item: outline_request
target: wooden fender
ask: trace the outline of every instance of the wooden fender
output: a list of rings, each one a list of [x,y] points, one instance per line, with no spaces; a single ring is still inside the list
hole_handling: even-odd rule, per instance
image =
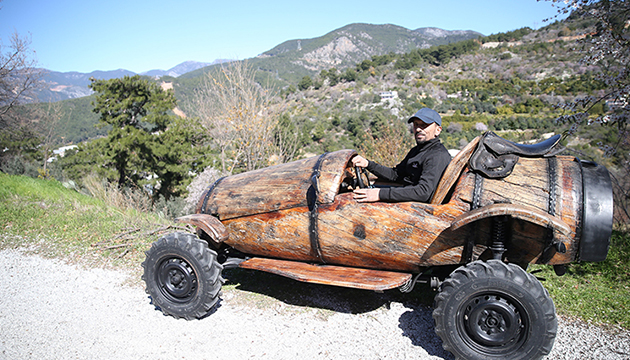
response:
[[[227,230],[223,224],[215,217],[210,215],[204,214],[192,214],[177,218],[175,221],[190,224],[197,227],[205,232],[217,243],[221,243],[229,238],[229,234]]]
[[[463,214],[457,217],[451,224],[451,230],[455,230],[474,221],[489,217],[507,215],[534,223],[544,227],[551,227],[559,231],[565,235],[571,234],[571,230],[568,225],[561,220],[532,207],[522,205],[510,204],[493,204]]]
[[[493,204],[465,213],[455,218],[451,225],[451,230],[455,231],[463,226],[482,219],[497,216],[508,215],[515,218],[525,220],[543,227],[556,230],[556,236],[559,240],[567,243],[571,241],[570,237],[572,233],[571,229],[565,222],[558,218],[550,215],[532,207],[514,204]]]

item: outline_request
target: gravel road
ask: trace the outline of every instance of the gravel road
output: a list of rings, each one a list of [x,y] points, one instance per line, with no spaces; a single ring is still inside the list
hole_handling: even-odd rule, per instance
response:
[[[434,332],[431,308],[394,301],[362,311],[351,311],[343,304],[328,304],[325,296],[307,301],[308,306],[271,297],[261,307],[258,302],[242,301],[252,296],[267,297],[236,288],[225,291],[219,309],[203,320],[187,321],[165,316],[154,308],[141,286],[129,284],[130,273],[100,269],[87,269],[61,261],[28,254],[19,250],[0,250],[0,359],[210,359],[452,359],[451,355],[442,349],[440,340]],[[630,359],[630,332],[610,332],[586,323],[561,319],[555,346],[548,359]]]

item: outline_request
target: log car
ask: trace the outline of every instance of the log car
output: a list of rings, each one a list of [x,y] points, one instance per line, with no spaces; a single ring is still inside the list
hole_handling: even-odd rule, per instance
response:
[[[536,145],[516,145],[489,132],[475,139],[451,161],[429,203],[359,203],[353,200],[352,189],[370,181],[350,164],[355,151],[343,150],[285,164],[222,178],[210,186],[200,198],[196,213],[179,219],[197,227],[197,234],[174,233],[161,238],[147,251],[143,278],[154,303],[166,314],[179,318],[193,319],[206,316],[216,305],[222,283],[221,270],[232,267],[266,271],[301,281],[379,291],[397,288],[409,292],[417,282],[429,283],[438,290],[433,316],[444,347],[459,359],[492,358],[539,358],[549,353],[553,345],[557,324],[553,302],[538,280],[525,270],[529,264],[551,264],[560,276],[566,264],[578,261],[601,261],[606,258],[612,227],[612,193],[610,179],[604,167],[569,156],[559,156],[559,135]]]

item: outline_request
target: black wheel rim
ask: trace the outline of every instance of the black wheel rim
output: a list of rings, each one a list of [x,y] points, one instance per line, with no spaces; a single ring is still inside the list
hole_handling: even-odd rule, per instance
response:
[[[183,259],[178,257],[170,257],[161,262],[156,275],[160,291],[167,299],[173,302],[183,303],[187,302],[195,296],[198,286],[198,282],[197,277],[192,266]]]
[[[507,354],[521,347],[527,339],[529,331],[529,320],[525,310],[519,302],[503,294],[493,293],[487,293],[474,296],[464,303],[460,310],[458,318],[458,330],[468,345],[483,353],[490,355]]]

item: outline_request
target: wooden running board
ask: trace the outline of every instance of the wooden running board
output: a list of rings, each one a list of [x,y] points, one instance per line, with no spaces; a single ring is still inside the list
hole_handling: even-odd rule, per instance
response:
[[[304,282],[362,289],[380,291],[396,288],[401,286],[411,279],[412,274],[387,271],[327,265],[315,265],[294,261],[260,258],[253,258],[240,263],[239,267],[247,269],[253,269],[268,272]]]

